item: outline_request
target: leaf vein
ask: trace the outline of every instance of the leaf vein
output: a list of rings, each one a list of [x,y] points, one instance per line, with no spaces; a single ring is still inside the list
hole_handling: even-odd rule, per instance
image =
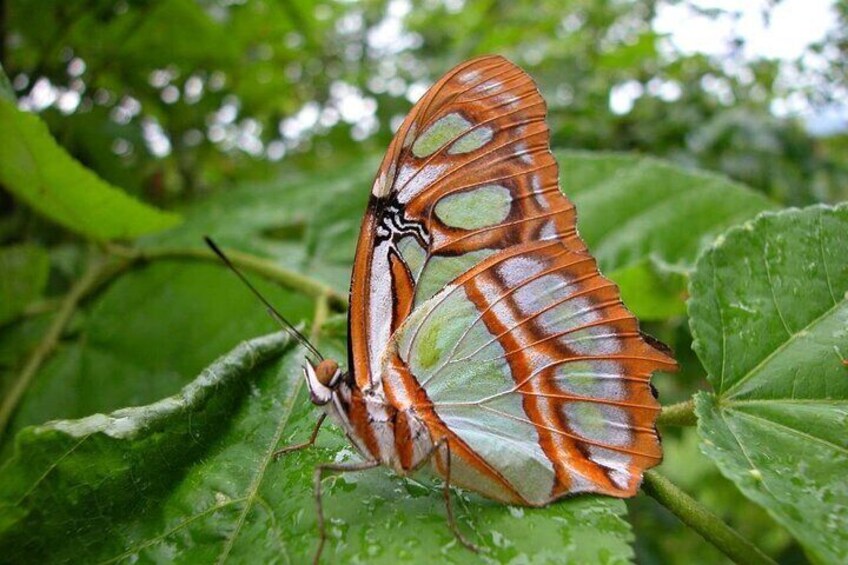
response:
[[[770,360],[778,355],[799,337],[807,334],[809,330],[828,317],[843,305],[843,301],[831,307],[800,330],[790,335],[788,339],[782,343],[764,358],[726,391],[728,394],[732,391],[739,388],[743,384],[755,376]]]
[[[792,427],[775,421],[770,419],[755,415],[741,410],[728,408],[741,416],[760,421],[783,429],[812,441],[823,444],[836,449],[844,453],[848,454],[848,448],[839,445],[820,437],[815,436]]]

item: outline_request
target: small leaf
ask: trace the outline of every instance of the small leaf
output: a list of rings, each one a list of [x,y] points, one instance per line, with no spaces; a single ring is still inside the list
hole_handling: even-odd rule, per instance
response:
[[[144,204],[105,182],[74,159],[55,142],[44,123],[35,115],[18,110],[12,101],[0,98],[0,171],[0,184],[40,213],[73,231],[97,240],[130,238],[172,227],[179,222],[179,217]]]
[[[4,466],[0,483],[0,552],[7,560],[96,562],[173,560],[187,562],[309,562],[318,543],[311,473],[319,462],[344,461],[356,456],[339,431],[329,427],[319,435],[318,447],[288,455],[276,463],[270,456],[280,446],[304,439],[317,418],[308,400],[300,371],[302,354],[290,348],[281,362],[255,372],[250,369],[278,354],[288,345],[278,334],[250,341],[210,367],[178,395],[153,404],[73,421],[58,421],[23,430],[17,437],[15,456]],[[464,563],[478,559],[458,544],[447,526],[440,489],[424,478],[400,479],[381,469],[326,478],[324,507],[328,522],[327,562]],[[458,524],[483,550],[489,561],[623,563],[632,559],[632,532],[622,517],[626,508],[622,500],[591,496],[574,497],[542,509],[512,508],[463,494],[454,497]]]
[[[716,395],[698,394],[696,404],[703,450],[747,496],[765,508],[798,539],[815,562],[832,563],[848,561],[848,482],[844,481],[848,460],[848,372],[842,362],[848,349],[848,262],[844,253],[848,246],[848,204],[833,208],[821,206],[762,215],[755,220],[730,231],[699,259],[691,281],[689,310],[695,350],[707,370]]]
[[[0,271],[3,275],[0,279],[0,324],[9,321],[21,313],[30,302],[41,295],[46,285],[49,271],[49,256],[45,250],[35,245],[25,244],[0,248]]]

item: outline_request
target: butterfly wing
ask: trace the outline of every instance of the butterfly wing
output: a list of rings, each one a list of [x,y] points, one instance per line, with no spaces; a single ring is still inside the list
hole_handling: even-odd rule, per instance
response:
[[[576,249],[585,248],[576,234],[573,206],[559,193],[557,165],[549,151],[544,102],[528,75],[501,57],[493,56],[468,61],[449,72],[415,105],[395,135],[380,168],[362,224],[351,282],[350,360],[359,388],[366,389],[380,381],[381,357],[390,337],[415,306],[435,294],[440,288],[487,256],[519,242],[554,238]]]
[[[497,499],[537,505],[570,493],[595,492],[624,496],[636,493],[643,470],[660,462],[661,454],[654,424],[659,407],[648,383],[653,370],[675,368],[673,360],[644,340],[633,317],[621,303],[617,287],[601,276],[576,231],[574,207],[559,190],[557,165],[550,151],[544,103],[530,76],[501,57],[483,57],[458,66],[431,88],[404,121],[389,149],[375,181],[358,248],[351,288],[351,364],[360,388],[383,387],[387,399],[399,409],[412,409],[425,421],[434,439],[447,438],[453,455],[452,481]],[[444,473],[446,463],[440,459],[436,468]]]

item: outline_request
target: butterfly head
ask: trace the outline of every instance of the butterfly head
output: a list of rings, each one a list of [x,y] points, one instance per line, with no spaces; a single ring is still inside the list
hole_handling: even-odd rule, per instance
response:
[[[342,381],[343,373],[337,362],[330,359],[325,359],[320,361],[316,366],[308,361],[304,368],[304,372],[310,392],[311,401],[317,405],[323,405],[327,403],[331,400],[333,391],[337,388]]]

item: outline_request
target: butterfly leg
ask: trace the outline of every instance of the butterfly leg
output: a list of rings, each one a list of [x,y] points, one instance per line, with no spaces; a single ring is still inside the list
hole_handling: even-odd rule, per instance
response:
[[[308,440],[304,442],[287,446],[275,451],[272,455],[273,459],[276,460],[280,458],[284,454],[302,449],[314,445],[315,442],[320,429],[327,415],[326,413],[322,413],[317,422]]]
[[[325,523],[322,504],[322,483],[325,473],[330,472],[339,473],[360,471],[374,468],[379,466],[380,462],[376,460],[370,460],[357,463],[342,464],[330,463],[318,465],[315,469],[313,477],[314,491],[316,506],[316,511],[319,533],[319,540],[317,549],[313,559],[313,564],[317,565],[321,556],[326,538]]]
[[[479,554],[479,548],[464,537],[457,525],[453,513],[450,487],[451,467],[451,450],[446,438],[442,438],[434,447],[430,455],[431,459],[442,448],[445,454],[445,465],[446,469],[443,493],[446,509],[447,518],[449,526],[455,536],[460,543],[468,549]]]

